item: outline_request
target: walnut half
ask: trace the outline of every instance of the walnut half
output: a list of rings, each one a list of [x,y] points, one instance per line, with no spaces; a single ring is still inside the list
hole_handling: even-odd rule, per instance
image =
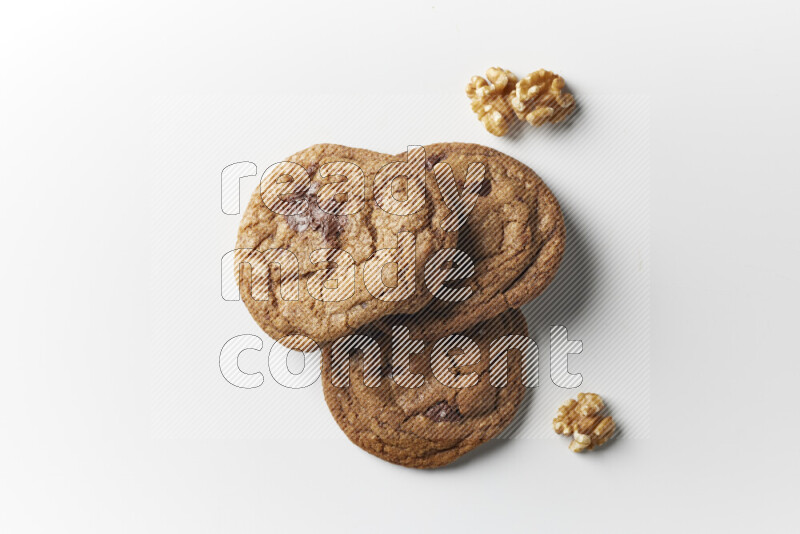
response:
[[[553,428],[557,434],[572,435],[573,439],[569,447],[572,452],[581,452],[601,446],[611,438],[615,430],[615,424],[612,418],[601,414],[604,408],[604,402],[599,395],[592,393],[579,393],[576,400],[571,398],[561,406],[557,416],[553,421]]]
[[[496,136],[502,136],[506,134],[510,125],[515,120],[515,113],[511,106],[510,95],[515,89],[518,79],[514,74],[507,70],[497,67],[491,67],[486,72],[486,79],[479,76],[473,76],[466,88],[466,93],[470,100],[472,109],[489,132]]]
[[[540,126],[546,122],[557,123],[563,121],[574,109],[574,97],[569,93],[562,93],[565,83],[562,77],[543,68],[527,75],[517,83],[511,101],[514,111],[519,119],[525,120],[534,126]]]

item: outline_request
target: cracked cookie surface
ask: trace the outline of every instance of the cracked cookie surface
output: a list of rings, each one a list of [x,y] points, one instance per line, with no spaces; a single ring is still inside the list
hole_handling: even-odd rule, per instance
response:
[[[281,269],[272,264],[261,272],[237,278],[240,284],[242,298],[254,319],[266,333],[288,347],[303,350],[314,348],[307,337],[322,345],[387,314],[416,312],[433,297],[425,288],[422,273],[426,262],[436,251],[456,245],[457,232],[446,232],[441,229],[441,221],[448,213],[432,182],[432,175],[426,171],[425,200],[416,212],[406,215],[391,214],[377,205],[373,185],[380,169],[391,162],[407,162],[407,154],[391,155],[330,144],[313,145],[284,160],[298,164],[311,176],[310,182],[283,196],[281,200],[294,206],[293,213],[284,216],[267,207],[260,188],[255,191],[244,214],[238,231],[237,248],[264,251],[283,248],[297,256],[298,267],[288,274],[285,265],[283,275],[299,285],[299,299],[293,300],[285,297],[281,283]],[[401,300],[375,298],[364,283],[363,266],[376,250],[397,248],[400,233],[413,235],[415,249],[414,264],[414,293]],[[336,215],[329,206],[320,206],[319,188],[343,180],[331,171],[323,179],[320,171],[325,163],[351,162],[364,172],[363,205],[356,213]],[[309,294],[309,284],[331,265],[324,256],[312,259],[312,251],[340,249],[351,255],[355,272],[352,295],[342,300],[333,301],[315,298]],[[409,198],[401,180],[390,187],[392,198]],[[388,269],[381,273],[387,285],[396,284],[399,273]],[[259,300],[253,297],[254,289],[261,291]]]
[[[380,347],[380,365],[372,368],[365,366],[366,343],[355,343],[361,350],[341,350],[342,354],[349,355],[349,374],[334,359],[335,349],[328,345],[323,352],[323,390],[327,404],[337,423],[351,441],[366,451],[389,462],[416,468],[433,468],[447,464],[495,436],[514,419],[525,392],[522,377],[522,349],[512,348],[505,353],[507,374],[504,382],[490,379],[490,347],[492,342],[509,335],[528,336],[524,315],[513,309],[459,334],[473,341],[479,350],[479,361],[453,361],[448,359],[466,355],[468,351],[452,350],[439,353],[448,364],[436,366],[436,376],[430,359],[437,337],[430,338],[421,326],[412,326],[407,330],[412,338],[424,340],[424,349],[409,356],[409,366],[399,369],[393,367],[390,337],[374,329],[365,329],[359,333],[375,339]],[[446,380],[460,380],[473,373],[479,377],[475,383],[466,387],[453,387],[442,384],[443,373]],[[418,387],[403,387],[411,383],[406,373],[424,375],[424,383]],[[375,387],[369,387],[376,374],[369,369],[379,369],[380,383]],[[343,376],[349,377],[348,384],[342,385]]]
[[[461,283],[454,282],[453,287],[470,287],[471,295],[461,303],[436,299],[413,317],[386,317],[380,321],[380,328],[388,332],[395,321],[424,324],[428,335],[441,336],[460,331],[511,308],[518,308],[538,296],[554,279],[564,252],[565,238],[564,218],[556,198],[536,173],[518,160],[493,149],[475,144],[445,143],[425,146],[431,167],[447,162],[454,173],[456,182],[463,188],[468,164],[479,161],[485,165],[486,173],[474,207],[459,230],[457,249],[468,254],[474,265],[474,275]]]

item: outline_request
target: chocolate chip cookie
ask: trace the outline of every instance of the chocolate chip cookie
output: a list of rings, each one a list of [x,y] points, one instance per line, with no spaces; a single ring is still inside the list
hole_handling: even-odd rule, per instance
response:
[[[554,278],[564,252],[565,236],[564,220],[557,199],[536,173],[521,162],[493,149],[473,144],[445,143],[425,146],[429,169],[445,171],[445,164],[453,171],[457,186],[463,190],[470,163],[480,162],[487,168],[474,206],[458,230],[459,235],[457,249],[466,253],[474,264],[474,271],[468,279],[443,286],[469,288],[470,295],[463,301],[455,302],[437,298],[413,317],[386,317],[379,326],[386,332],[395,321],[424,324],[428,335],[442,336],[468,328],[509,308],[517,308],[538,296]],[[441,190],[443,185],[440,179],[437,183]]]
[[[426,156],[418,148],[396,156],[330,144],[320,144],[308,148],[269,168],[251,199],[240,224],[237,243],[237,275],[243,300],[252,316],[265,332],[288,347],[303,350],[327,343],[383,316],[399,313],[414,313],[431,300],[431,293],[425,288],[422,273],[427,261],[436,251],[456,245],[457,231],[443,231],[441,222],[449,214],[426,168]],[[422,177],[416,183],[411,179],[412,175]],[[243,276],[238,269],[241,264],[244,268]]]
[[[523,381],[523,340],[528,332],[524,316],[517,310],[511,309],[456,336],[447,336],[441,340],[429,337],[423,325],[396,326],[394,336],[368,327],[327,347],[323,352],[323,390],[328,407],[338,424],[351,441],[366,451],[387,461],[409,467],[432,468],[447,464],[495,436],[513,420],[525,392]]]

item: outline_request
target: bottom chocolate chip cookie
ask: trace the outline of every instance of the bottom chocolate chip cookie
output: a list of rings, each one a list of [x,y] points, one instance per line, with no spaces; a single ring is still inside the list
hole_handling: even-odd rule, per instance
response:
[[[523,358],[528,331],[523,314],[512,309],[463,333],[440,340],[427,340],[422,329],[396,327],[391,336],[366,329],[340,340],[326,348],[323,354],[323,388],[326,401],[332,414],[349,439],[364,450],[389,462],[415,468],[433,468],[447,464],[495,436],[513,420],[525,392],[522,378]]]

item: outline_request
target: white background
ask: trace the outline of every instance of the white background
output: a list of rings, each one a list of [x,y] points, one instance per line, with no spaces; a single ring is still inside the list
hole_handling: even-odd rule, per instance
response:
[[[5,176],[2,199],[4,373],[0,385],[0,530],[9,532],[96,531],[401,531],[418,530],[593,532],[795,530],[798,428],[795,390],[799,366],[791,340],[797,319],[796,157],[799,81],[796,69],[798,5],[788,2],[581,2],[559,3],[362,4],[217,5],[78,2],[4,7],[0,22],[0,126]],[[409,471],[370,458],[344,439],[165,438],[154,433],[152,408],[152,206],[151,130],[154,99],[191,94],[252,101],[263,95],[442,94],[460,90],[468,77],[495,63],[519,72],[545,65],[562,73],[578,95],[646,95],[650,110],[650,426],[647,439],[621,439],[597,454],[570,455],[563,440],[499,440],[454,468],[428,472]],[[384,126],[413,132],[411,110],[402,123]]]

